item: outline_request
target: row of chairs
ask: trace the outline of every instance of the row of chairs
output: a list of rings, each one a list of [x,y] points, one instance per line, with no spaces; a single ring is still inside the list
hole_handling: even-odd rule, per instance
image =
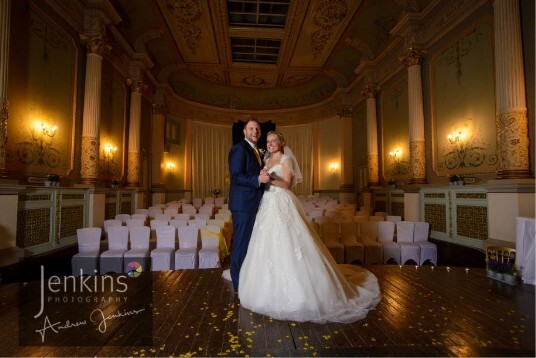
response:
[[[317,232],[334,258],[339,263],[350,263],[381,264],[390,263],[405,264],[411,261],[421,266],[427,262],[437,265],[437,245],[429,241],[429,223],[423,222],[400,221],[396,222],[389,221],[353,222],[338,223],[332,222],[325,222],[319,225],[313,222],[313,227]]]
[[[178,213],[174,214],[166,213],[154,214],[153,216],[149,216],[143,213],[127,214],[117,214],[114,219],[121,221],[123,225],[127,225],[127,222],[132,219],[137,220],[143,220],[146,224],[147,220],[157,219],[158,220],[186,220],[186,221],[194,219],[207,220],[214,219],[229,220],[231,215],[230,211],[223,209],[219,209],[219,212],[215,214],[203,213],[204,212],[192,214],[186,213]]]
[[[150,228],[146,226],[129,227],[125,226],[113,226],[108,229],[108,249],[101,252],[101,228],[91,227],[77,229],[77,235],[79,252],[72,257],[72,267],[73,275],[91,274],[102,273],[129,273],[133,269],[139,269],[140,265],[144,271],[148,266],[153,271],[176,269],[214,268],[221,266],[219,242],[218,235],[207,228],[199,228],[195,226],[186,226],[178,228],[169,225],[156,227],[156,248],[150,250]]]

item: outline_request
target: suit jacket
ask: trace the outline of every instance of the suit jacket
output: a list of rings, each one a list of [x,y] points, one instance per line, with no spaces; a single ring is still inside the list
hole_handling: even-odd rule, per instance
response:
[[[256,212],[264,191],[264,184],[259,185],[258,178],[261,167],[259,164],[253,149],[249,143],[245,139],[231,147],[228,158],[228,162],[230,174],[230,189],[228,203],[229,210],[252,212]]]

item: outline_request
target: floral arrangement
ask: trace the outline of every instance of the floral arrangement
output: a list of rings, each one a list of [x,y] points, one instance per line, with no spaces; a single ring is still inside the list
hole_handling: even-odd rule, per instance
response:
[[[60,180],[60,175],[56,174],[49,174],[51,175],[47,175],[47,180],[51,182],[59,182]]]
[[[111,187],[114,188],[118,188],[119,186],[119,180],[114,179],[114,180],[111,181]]]
[[[448,178],[449,182],[454,183],[458,181],[459,179],[460,178],[456,175],[448,175]]]
[[[493,257],[488,260],[487,268],[492,271],[500,273],[512,275],[516,275],[517,273],[517,267],[513,261],[509,260],[504,261],[500,261],[497,257]]]
[[[217,196],[218,195],[221,193],[220,189],[216,188],[215,187],[212,191],[213,194]]]

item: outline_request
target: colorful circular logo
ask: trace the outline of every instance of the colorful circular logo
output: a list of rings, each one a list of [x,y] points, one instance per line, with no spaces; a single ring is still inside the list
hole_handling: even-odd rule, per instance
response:
[[[133,261],[132,261],[127,264],[128,269],[127,273],[129,277],[131,277],[135,278],[139,276],[140,276],[143,271],[143,269],[139,262]]]

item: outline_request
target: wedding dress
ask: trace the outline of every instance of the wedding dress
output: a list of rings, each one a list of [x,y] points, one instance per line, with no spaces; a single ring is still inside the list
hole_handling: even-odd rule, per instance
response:
[[[314,230],[308,224],[305,212],[300,201],[291,191],[270,184],[263,196],[256,218],[247,254],[240,271],[239,280],[239,299],[242,306],[255,312],[281,320],[323,322],[352,322],[363,318],[379,303],[381,296],[377,279],[370,271],[354,265],[338,265]],[[270,175],[282,179],[282,163],[289,158],[284,154],[280,162],[270,168]],[[225,272],[223,276],[229,278],[229,273]]]

